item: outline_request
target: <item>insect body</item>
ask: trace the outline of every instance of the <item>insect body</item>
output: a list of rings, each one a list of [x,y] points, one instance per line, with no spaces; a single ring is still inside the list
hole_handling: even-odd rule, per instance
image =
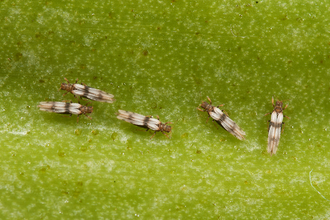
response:
[[[164,132],[171,132],[171,126],[166,125],[172,122],[169,122],[163,123],[159,121],[159,117],[157,116],[158,119],[152,118],[152,116],[145,116],[135,113],[122,110],[118,110],[119,112],[117,118],[119,119],[138,126],[145,128],[147,128],[147,132],[150,129],[155,131],[155,132],[150,139],[154,138],[155,133],[159,131],[169,138]]]
[[[65,90],[67,91],[63,96],[70,92],[76,96],[76,95],[82,97],[92,100],[102,102],[112,103],[115,101],[114,96],[98,89],[92,88],[85,85],[86,84],[70,84],[68,80],[65,77],[64,79],[69,83],[62,83],[60,89],[61,90]],[[77,78],[76,83],[77,83],[78,79]]]
[[[288,105],[287,105],[283,108],[282,109],[283,103],[282,101],[276,101],[276,105],[274,105],[274,100],[272,97],[272,103],[274,108],[273,112],[265,114],[266,115],[271,114],[271,118],[268,131],[269,131],[268,136],[268,151],[271,155],[276,153],[279,143],[282,128],[282,124],[284,124],[283,120],[283,116],[288,118],[290,118],[284,115],[283,114],[283,110],[285,110],[286,109]]]
[[[196,108],[200,111],[207,112],[208,112],[209,116],[212,117],[213,121],[215,121],[226,130],[236,137],[240,140],[241,140],[245,139],[244,134],[245,136],[245,132],[233,121],[221,110],[217,107],[224,105],[220,105],[216,107],[211,105],[213,104],[212,103],[209,97],[207,97],[210,103],[204,102],[200,105],[203,109]]]
[[[90,119],[93,119],[86,114],[87,113],[92,113],[93,111],[93,107],[84,106],[78,103],[58,102],[40,102],[40,103],[38,106],[42,112],[43,111],[52,112],[60,114],[70,114],[70,116],[73,114],[78,116],[77,119],[77,123],[79,120],[79,115],[83,114],[86,116]]]

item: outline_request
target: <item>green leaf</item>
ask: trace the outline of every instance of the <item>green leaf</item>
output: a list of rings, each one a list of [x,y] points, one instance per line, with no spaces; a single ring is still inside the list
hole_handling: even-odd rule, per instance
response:
[[[329,218],[330,181],[329,172],[329,78],[330,60],[329,3],[322,1],[197,1],[177,0],[149,1],[145,0],[105,1],[12,1],[0,0],[0,123],[1,154],[0,159],[0,219],[133,219],[325,219]],[[63,97],[64,92],[58,90],[65,77],[72,83],[77,79],[91,87],[113,94],[117,100],[114,104],[91,102],[94,109],[91,120],[82,115],[78,124],[75,116],[67,118],[57,114],[39,111],[37,105],[42,101],[77,100],[69,93]],[[285,125],[276,156],[267,154],[267,121],[271,118],[263,114],[273,111],[272,96],[290,105],[283,113],[292,119],[284,119]],[[145,115],[159,116],[161,121],[173,123],[171,140],[159,132],[150,140],[153,133],[140,131],[138,127],[117,119],[115,113],[121,109]],[[209,95],[214,105],[225,104],[222,108],[246,133],[246,141],[240,141],[210,120],[206,123],[208,115],[195,109]]]

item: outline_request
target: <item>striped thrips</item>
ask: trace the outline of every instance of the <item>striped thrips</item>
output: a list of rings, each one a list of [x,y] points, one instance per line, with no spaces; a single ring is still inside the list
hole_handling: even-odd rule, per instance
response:
[[[152,118],[152,116],[145,116],[135,113],[127,111],[122,110],[118,110],[117,117],[119,119],[138,126],[140,127],[147,128],[147,132],[150,129],[155,131],[151,138],[149,139],[152,139],[156,133],[160,131],[161,132],[168,138],[169,138],[167,134],[164,132],[171,132],[171,126],[166,125],[172,123],[170,122],[163,123],[159,121],[159,117],[157,116],[158,119]]]
[[[70,83],[65,77],[64,79],[68,82],[66,83],[62,83],[60,89],[58,90],[65,90],[67,91],[63,96],[67,94],[69,92],[73,94],[74,96],[78,96],[95,101],[111,103],[115,102],[114,95],[107,93],[98,89],[93,88],[86,85],[82,83],[83,84],[76,84],[77,83],[78,79],[76,80],[75,84],[71,84]]]
[[[88,113],[92,113],[93,111],[93,107],[85,106],[82,105],[78,103],[60,102],[40,102],[40,103],[38,106],[42,112],[43,111],[52,112],[60,114],[70,114],[71,117],[73,115],[71,114],[77,115],[77,124],[79,120],[79,115],[83,114],[90,119],[93,119],[86,114]]]
[[[222,127],[230,133],[240,140],[244,140],[245,139],[244,134],[245,136],[245,132],[232,120],[221,110],[217,107],[224,105],[220,105],[216,107],[212,105],[212,102],[209,97],[207,97],[210,103],[204,102],[197,107],[200,107],[200,105],[203,109],[196,108],[200,111],[207,112],[209,115],[209,117],[212,117],[213,121],[215,121]]]
[[[267,150],[271,155],[276,153],[279,143],[282,128],[282,124],[284,124],[283,119],[283,117],[287,117],[289,120],[290,118],[284,115],[283,116],[283,111],[287,108],[288,104],[283,108],[282,109],[283,103],[283,102],[278,100],[274,106],[274,98],[272,98],[272,104],[274,108],[273,112],[265,114],[265,116],[269,114],[271,114],[271,120],[267,121],[269,122],[268,135],[268,146]]]

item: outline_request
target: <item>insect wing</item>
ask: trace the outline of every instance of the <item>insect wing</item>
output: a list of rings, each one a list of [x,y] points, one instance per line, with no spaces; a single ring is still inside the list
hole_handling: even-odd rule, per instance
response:
[[[114,100],[113,98],[114,96],[98,89],[93,88],[86,86],[78,84],[74,84],[74,90],[72,91],[74,95],[76,95],[84,97],[88,99],[96,101],[112,103]]]
[[[277,113],[274,111],[271,115],[271,120],[269,129],[268,142],[268,152],[272,154],[274,154],[276,153],[280,138],[281,132],[282,123],[283,119],[283,114],[281,113]]]
[[[118,110],[119,112],[118,116],[117,117],[118,119],[123,120],[132,124],[138,125],[139,126],[143,126],[143,121],[145,117],[145,116],[135,113],[122,110]]]
[[[78,84],[73,84],[74,90],[73,88],[72,93],[75,95],[82,96],[84,97],[87,92],[86,90],[86,86]]]
[[[70,114],[74,114],[77,115],[82,114],[80,108],[83,106],[78,103],[68,103],[70,104],[69,107],[69,112]]]
[[[61,114],[67,113],[66,106],[70,103],[58,102],[39,102],[41,103],[37,106],[39,107],[41,111],[53,112]]]
[[[209,112],[209,114],[214,120],[219,121],[220,121],[224,114],[219,108],[215,107],[214,107],[213,111]]]
[[[235,122],[226,115],[218,108],[217,109],[215,106],[214,111],[216,113],[210,114],[212,118],[216,120],[223,128],[232,134],[240,140],[246,139],[244,137],[245,133]],[[217,121],[215,118],[215,117],[219,118]]]
[[[40,102],[40,106],[39,104],[38,106],[42,112],[43,111],[52,112],[60,114],[77,114],[75,115],[81,114],[81,111],[78,109],[82,106],[80,104],[76,103],[55,102],[54,102]]]
[[[158,124],[160,124],[160,121],[156,119],[148,117],[135,113],[122,110],[117,110],[119,111],[119,115],[117,117],[118,119],[123,120],[132,124],[139,126],[148,128],[154,130],[159,130],[159,128]]]
[[[159,130],[159,124],[162,123],[158,120],[154,118],[149,118],[148,122],[146,123],[148,128],[156,131]]]

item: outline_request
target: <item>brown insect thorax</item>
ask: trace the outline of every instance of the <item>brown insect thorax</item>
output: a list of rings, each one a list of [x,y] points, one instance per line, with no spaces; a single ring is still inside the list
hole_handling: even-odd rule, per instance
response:
[[[169,126],[165,124],[161,123],[159,126],[160,131],[164,131],[169,132],[171,131],[171,126]]]
[[[69,83],[68,84],[64,83],[61,83],[61,87],[60,88],[61,90],[65,90],[69,92],[71,92],[73,89],[73,85]]]
[[[93,111],[93,107],[92,106],[88,107],[90,106],[83,106],[80,108],[81,112],[86,113],[92,113]]]
[[[284,110],[282,110],[283,102],[281,101],[276,101],[276,104],[274,110],[276,113],[280,113]]]
[[[213,111],[214,108],[215,107],[206,102],[203,102],[201,105],[201,107],[205,109],[205,110],[209,112],[212,111]]]

